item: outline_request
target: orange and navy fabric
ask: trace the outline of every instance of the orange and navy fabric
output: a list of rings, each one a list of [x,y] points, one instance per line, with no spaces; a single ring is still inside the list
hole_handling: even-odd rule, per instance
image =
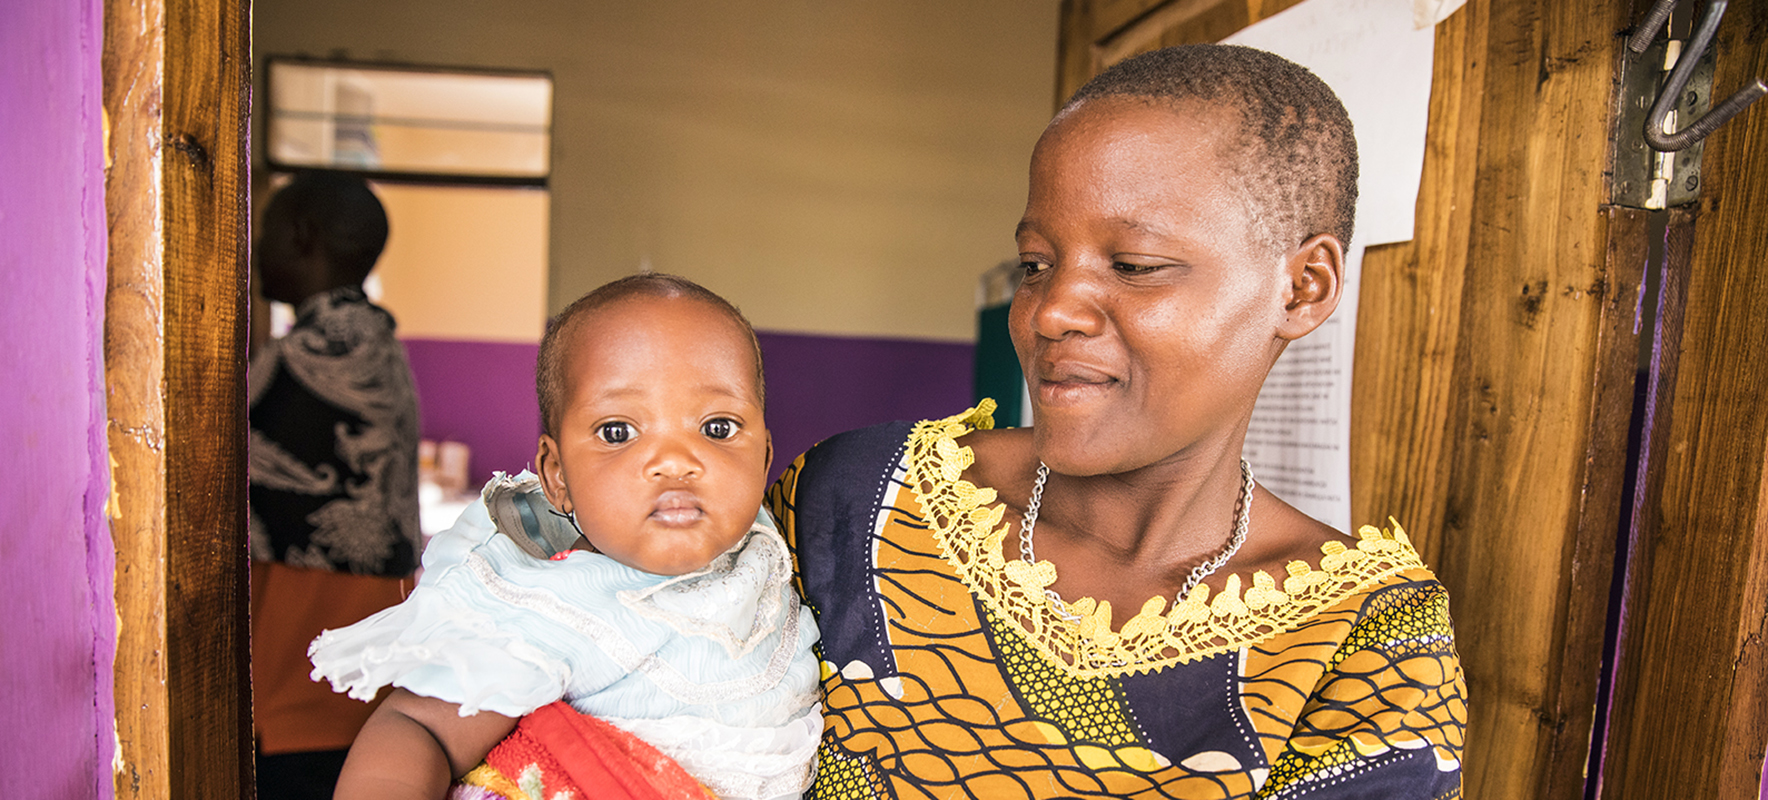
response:
[[[581,714],[560,700],[522,717],[514,730],[489,753],[484,761],[451,786],[449,800],[531,800],[535,798],[597,798],[601,800],[707,800],[713,796],[675,762],[635,736],[598,719]]]
[[[1178,605],[1156,597],[1120,628],[1112,631],[1110,605],[1083,598],[1069,604],[1069,618],[1054,613],[1042,590],[1055,580],[1055,566],[1003,559],[1004,511],[993,491],[960,478],[972,456],[959,437],[990,424],[988,405],[944,420],[890,424],[842,434],[815,447],[788,468],[767,499],[794,550],[800,592],[818,618],[826,724],[812,797],[827,800],[891,797],[1459,798],[1465,717],[1464,690],[1443,588],[1419,560],[1402,529],[1363,528],[1355,539],[1327,544],[1317,565],[1292,561],[1284,577],[1230,575],[1219,595],[1202,585]]]

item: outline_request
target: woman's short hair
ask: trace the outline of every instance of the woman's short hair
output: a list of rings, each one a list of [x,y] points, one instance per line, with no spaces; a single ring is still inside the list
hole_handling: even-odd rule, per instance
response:
[[[1331,234],[1348,247],[1353,232],[1358,185],[1358,153],[1351,121],[1338,97],[1324,81],[1302,66],[1269,52],[1236,45],[1203,44],[1169,47],[1135,56],[1108,68],[1079,89],[1056,116],[1058,120],[1090,101],[1108,97],[1129,97],[1163,101],[1200,101],[1239,112],[1237,171],[1242,198],[1261,243],[1285,251],[1318,234]]]

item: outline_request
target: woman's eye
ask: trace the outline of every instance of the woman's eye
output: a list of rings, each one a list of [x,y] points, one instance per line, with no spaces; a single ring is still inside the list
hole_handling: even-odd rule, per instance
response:
[[[704,435],[714,440],[723,440],[733,437],[737,432],[740,426],[735,421],[723,418],[708,420],[703,424],[701,429]]]
[[[633,428],[629,423],[621,422],[610,422],[600,425],[596,430],[596,437],[609,444],[621,444],[631,440],[633,433]]]
[[[1124,262],[1115,262],[1113,266],[1117,271],[1127,273],[1135,274],[1152,272],[1162,268],[1162,265],[1135,264]]]
[[[1027,276],[1036,274],[1048,269],[1049,265],[1041,262],[1027,260],[1020,263],[1020,267]]]

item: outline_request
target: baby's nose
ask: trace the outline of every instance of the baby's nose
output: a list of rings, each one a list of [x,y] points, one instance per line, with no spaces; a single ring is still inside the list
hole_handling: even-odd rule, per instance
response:
[[[698,477],[703,472],[703,466],[690,447],[674,443],[667,443],[659,448],[649,465],[649,475],[654,478],[684,480]]]

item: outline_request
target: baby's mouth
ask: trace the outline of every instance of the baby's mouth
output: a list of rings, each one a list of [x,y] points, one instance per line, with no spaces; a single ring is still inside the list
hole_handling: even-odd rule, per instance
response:
[[[667,526],[685,526],[690,525],[704,518],[705,514],[696,495],[689,491],[677,489],[664,492],[658,498],[649,517],[652,521]]]

